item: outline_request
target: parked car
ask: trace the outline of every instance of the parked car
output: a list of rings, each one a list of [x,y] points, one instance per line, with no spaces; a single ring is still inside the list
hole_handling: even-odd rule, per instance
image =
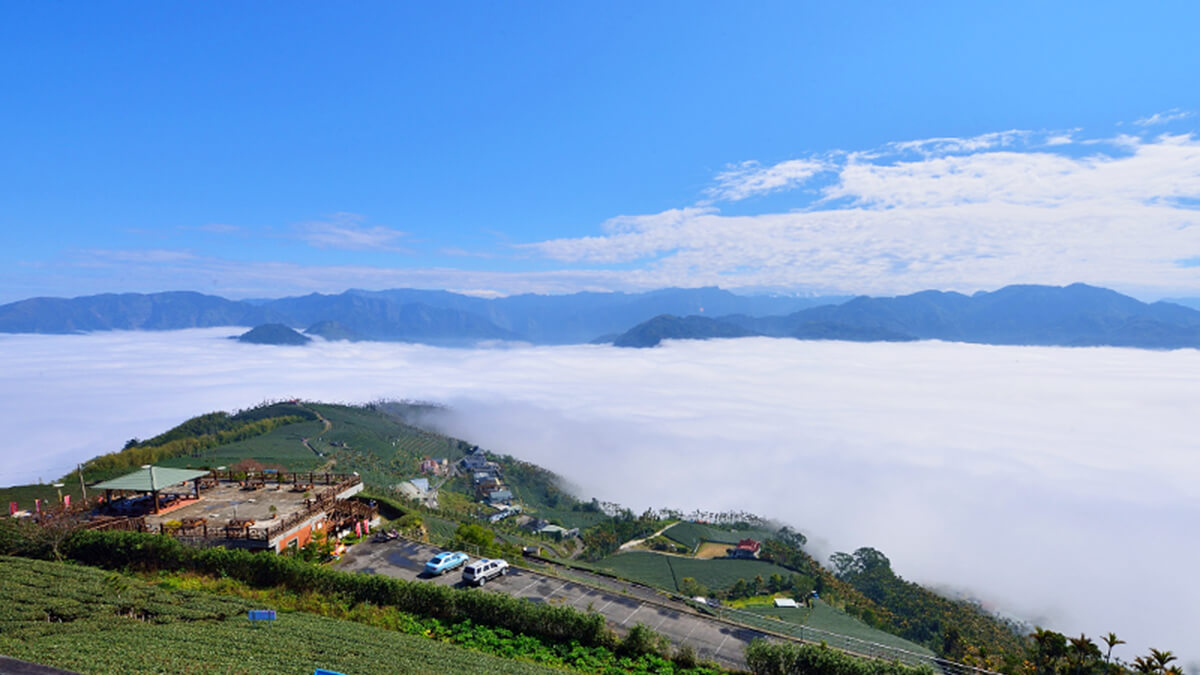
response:
[[[426,573],[433,575],[439,575],[464,564],[469,560],[469,556],[462,552],[450,552],[446,551],[437,554],[426,563],[424,569]]]
[[[509,565],[504,559],[480,559],[464,567],[461,579],[466,583],[481,586],[488,581],[507,573]]]

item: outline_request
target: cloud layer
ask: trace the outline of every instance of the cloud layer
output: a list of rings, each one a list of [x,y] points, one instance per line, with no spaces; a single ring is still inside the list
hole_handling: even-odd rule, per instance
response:
[[[3,448],[1,483],[56,478],[84,457],[118,448],[128,438],[150,436],[194,414],[291,396],[356,403],[388,396],[441,401],[455,406],[448,429],[482,445],[547,465],[591,494],[637,507],[737,508],[783,519],[807,531],[824,553],[869,545],[885,551],[903,576],[972,593],[994,607],[1074,634],[1116,632],[1131,643],[1119,653],[1127,658],[1155,645],[1197,660],[1193,639],[1200,631],[1200,591],[1190,567],[1200,550],[1193,531],[1200,514],[1200,466],[1193,414],[1200,406],[1200,352],[996,347],[942,343],[864,344],[757,339],[679,343],[652,350],[624,350],[595,346],[461,350],[394,344],[317,343],[307,348],[259,347],[223,339],[239,329],[164,333],[111,333],[86,336],[0,336],[1,393],[9,419],[24,421]]]

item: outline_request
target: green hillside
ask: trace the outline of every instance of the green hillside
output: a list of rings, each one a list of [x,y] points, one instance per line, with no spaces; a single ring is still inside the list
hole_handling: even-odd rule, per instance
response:
[[[757,576],[768,577],[774,574],[790,577],[794,571],[763,561],[740,559],[718,559],[706,560],[641,551],[629,551],[605,558],[594,564],[597,568],[606,570],[618,576],[659,588],[682,593],[681,580],[686,577],[693,579],[714,591],[729,589],[740,579],[752,579]]]
[[[701,542],[706,541],[735,545],[742,539],[751,538],[761,542],[777,536],[775,532],[758,528],[728,528],[693,522],[681,522],[671,527],[664,532],[664,536],[685,546],[694,551]]]
[[[765,604],[753,605],[741,608],[743,612],[761,617],[761,621],[752,623],[776,632],[800,636],[815,640],[830,639],[819,633],[804,633],[794,628],[801,626],[877,644],[903,649],[916,653],[932,656],[933,652],[925,647],[870,626],[820,600],[815,600],[810,608],[780,608]],[[746,620],[745,615],[739,615],[739,620]]]
[[[554,474],[513,457],[490,457],[502,466],[505,485],[511,488],[527,514],[583,531],[581,541],[551,542],[520,528],[515,517],[479,529],[494,544],[503,541],[508,553],[520,545],[537,544],[557,557],[583,556],[572,564],[588,560],[600,571],[684,595],[710,593],[727,601],[781,591],[802,597],[815,588],[831,606],[809,618],[835,632],[846,630],[858,635],[877,629],[928,647],[944,657],[963,658],[974,648],[986,651],[994,667],[998,657],[1019,653],[1023,639],[1011,626],[966,603],[948,600],[891,574],[886,566],[829,570],[806,553],[803,536],[786,530],[776,531],[749,514],[723,514],[715,520],[747,520],[736,527],[683,521],[668,527],[662,536],[692,551],[707,541],[719,549],[747,537],[764,542],[760,560],[706,559],[634,551],[613,555],[621,543],[657,532],[682,516],[669,511],[635,514],[611,504],[582,500],[568,491]],[[476,516],[483,511],[467,477],[454,477],[440,487],[437,511],[401,499],[390,487],[417,474],[424,457],[458,459],[473,447],[469,443],[413,426],[434,411],[427,405],[395,403],[354,406],[304,402],[290,402],[262,406],[235,414],[212,413],[194,418],[148,441],[131,440],[124,449],[84,465],[90,481],[97,474],[110,474],[152,455],[159,464],[184,467],[234,466],[246,460],[286,469],[358,472],[375,497],[395,499],[394,518],[409,513],[423,517],[425,534],[436,544],[451,545],[461,523],[479,523]],[[21,486],[0,491],[28,509],[34,496],[58,495],[46,486]],[[775,621],[750,614],[747,622]]]
[[[161,460],[156,464],[164,466],[203,468],[214,468],[218,466],[232,466],[243,460],[253,459],[267,466],[277,465],[287,470],[296,471],[314,470],[324,465],[324,460],[303,445],[302,439],[316,437],[324,429],[320,421],[304,421],[283,426],[263,435],[219,446],[190,455]]]

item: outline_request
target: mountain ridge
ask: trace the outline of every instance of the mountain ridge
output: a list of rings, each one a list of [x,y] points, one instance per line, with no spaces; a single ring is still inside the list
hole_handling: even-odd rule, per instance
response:
[[[716,319],[722,324],[733,324],[753,333],[771,337],[792,337],[802,339],[895,340],[929,339],[998,345],[1109,346],[1159,349],[1200,348],[1200,312],[1168,302],[1145,303],[1112,290],[1078,283],[1067,286],[1017,285],[971,295],[933,290],[889,298],[861,296],[844,303],[802,310],[785,316],[759,317],[732,315]],[[633,328],[622,346],[653,346],[636,340],[637,327]],[[696,330],[687,338],[725,337]]]
[[[401,341],[460,347],[486,341],[514,341],[548,345],[612,342],[621,346],[655,346],[663,339],[761,336],[862,341],[901,341],[927,339],[1005,345],[1110,346],[1163,349],[1200,347],[1200,311],[1170,302],[1145,303],[1109,289],[1078,283],[1062,287],[1024,284],[966,295],[951,291],[927,290],[896,297],[810,298],[775,296],[740,296],[721,288],[663,289],[641,293],[578,293],[567,295],[521,295],[488,299],[445,291],[415,289],[349,290],[339,294],[313,294],[268,300],[236,301],[186,290],[151,294],[106,294],[73,298],[32,298],[0,306],[0,333],[71,333],[108,330],[163,330],[223,326],[257,326],[274,322],[332,340]]]

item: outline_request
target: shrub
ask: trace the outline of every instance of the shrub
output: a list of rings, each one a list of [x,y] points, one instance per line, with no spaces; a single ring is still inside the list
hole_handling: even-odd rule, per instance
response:
[[[822,645],[767,642],[763,639],[756,639],[745,650],[746,660],[751,672],[758,675],[933,675],[933,669],[928,666],[909,666],[898,663],[856,658]]]

